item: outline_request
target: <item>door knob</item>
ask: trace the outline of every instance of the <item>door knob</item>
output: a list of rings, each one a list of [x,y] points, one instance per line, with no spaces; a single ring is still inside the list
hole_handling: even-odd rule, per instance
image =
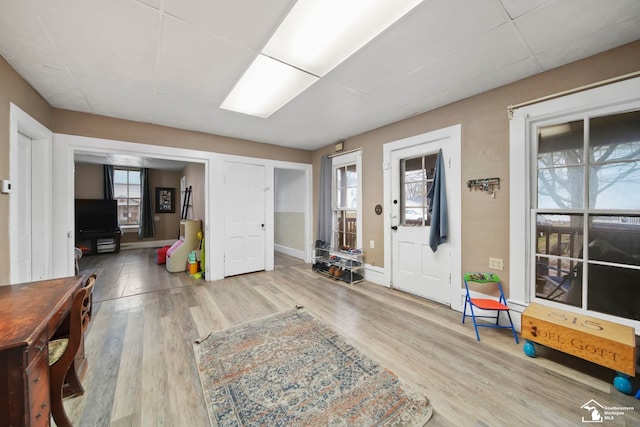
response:
[[[395,231],[399,228],[398,227],[394,225],[395,226],[393,226],[390,228]]]

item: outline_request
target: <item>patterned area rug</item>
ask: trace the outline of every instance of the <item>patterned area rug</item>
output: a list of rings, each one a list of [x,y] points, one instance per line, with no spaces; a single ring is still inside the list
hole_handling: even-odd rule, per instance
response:
[[[295,426],[299,425],[320,426],[422,426],[431,418],[433,411],[428,399],[415,393],[392,373],[379,365],[347,343],[341,336],[303,310],[292,310],[209,335],[194,345],[201,381],[212,426]]]

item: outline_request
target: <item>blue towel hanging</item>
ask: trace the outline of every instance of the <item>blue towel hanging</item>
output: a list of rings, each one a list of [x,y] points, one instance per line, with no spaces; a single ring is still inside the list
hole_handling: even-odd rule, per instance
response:
[[[439,245],[446,242],[448,234],[448,214],[446,194],[445,171],[442,149],[440,149],[438,155],[436,163],[435,174],[433,184],[427,196],[430,201],[429,212],[431,215],[431,221],[429,239],[429,244],[433,252],[436,252]]]

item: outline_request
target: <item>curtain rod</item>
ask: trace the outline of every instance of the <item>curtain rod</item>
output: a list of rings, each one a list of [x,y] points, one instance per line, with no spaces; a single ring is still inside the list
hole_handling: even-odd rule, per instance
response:
[[[360,148],[358,148],[342,152],[340,152],[328,155],[328,158],[331,158],[336,157],[342,155],[353,153],[362,150],[361,146]]]
[[[640,76],[640,71],[636,71],[631,73],[608,79],[586,85],[560,92],[532,100],[508,106],[507,109],[509,119],[513,118],[513,110],[526,106],[532,105],[541,102],[558,98],[567,95],[591,89],[626,80]]]

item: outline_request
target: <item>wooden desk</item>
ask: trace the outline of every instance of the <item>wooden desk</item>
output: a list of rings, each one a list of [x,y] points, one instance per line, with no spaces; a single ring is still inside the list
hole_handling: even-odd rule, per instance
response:
[[[83,276],[77,276],[15,285],[0,286],[0,426],[48,426],[50,417],[48,351],[47,343],[66,318],[71,308],[75,293],[83,286]]]

